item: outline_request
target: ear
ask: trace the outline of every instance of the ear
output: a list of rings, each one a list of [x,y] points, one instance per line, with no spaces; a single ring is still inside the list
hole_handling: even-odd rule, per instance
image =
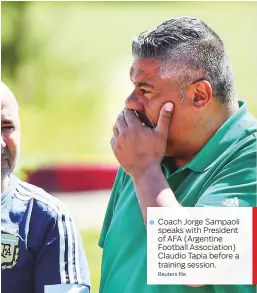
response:
[[[212,88],[209,82],[205,80],[201,80],[194,83],[187,87],[187,88],[185,91],[186,98],[194,108],[201,108],[207,105],[210,100],[212,96]]]

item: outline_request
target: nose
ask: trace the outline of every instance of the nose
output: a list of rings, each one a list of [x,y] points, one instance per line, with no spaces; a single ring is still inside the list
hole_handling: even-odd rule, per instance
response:
[[[127,109],[132,110],[140,111],[144,111],[144,105],[142,99],[137,95],[135,91],[133,91],[129,97],[125,100],[125,105]]]

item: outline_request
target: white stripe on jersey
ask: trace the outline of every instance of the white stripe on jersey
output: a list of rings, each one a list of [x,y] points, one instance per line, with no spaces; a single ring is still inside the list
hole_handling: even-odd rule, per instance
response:
[[[40,188],[25,182],[19,180],[20,185],[31,190],[31,194],[26,192],[26,195],[36,199],[46,204],[52,208],[57,213],[58,219],[58,227],[60,239],[60,246],[59,259],[60,273],[61,283],[67,283],[66,279],[65,268],[65,238],[64,229],[63,225],[66,224],[68,243],[68,260],[67,258],[68,266],[68,275],[71,283],[75,283],[75,278],[73,266],[73,259],[75,259],[75,273],[77,276],[77,280],[79,284],[84,283],[81,277],[80,266],[79,247],[79,243],[77,229],[75,228],[75,224],[66,207],[59,199],[47,193],[47,192]],[[29,198],[20,194],[17,196],[23,199],[27,199]],[[74,242],[75,246],[75,256],[72,250]],[[66,216],[65,217],[65,224],[62,220],[62,215]],[[74,238],[72,233],[72,229],[74,233]]]
[[[69,219],[65,219],[66,226],[67,230],[68,240],[68,269],[70,281],[70,283],[74,283],[75,282],[75,278],[73,268],[73,253],[72,249],[73,245],[73,241],[74,241],[72,233],[70,219],[68,218]]]
[[[73,283],[75,282],[75,278],[73,268],[73,258],[75,261],[75,271],[77,279],[77,280],[79,284],[84,283],[81,277],[80,266],[80,260],[78,248],[78,235],[77,230],[75,226],[75,222],[72,217],[69,213],[65,205],[61,204],[67,214],[69,215],[69,217],[65,222],[67,226],[67,234],[69,234],[68,243],[68,265],[70,282]],[[74,242],[75,252],[75,257],[73,254],[72,247],[73,249],[73,244]],[[74,237],[73,239],[73,235],[74,233]],[[71,278],[72,275],[72,280]]]
[[[75,242],[75,264],[76,268],[75,268],[77,273],[77,277],[78,283],[82,283],[81,273],[80,268],[80,262],[79,253],[79,249],[78,242],[79,244],[78,237],[78,233],[76,228],[74,224],[74,221],[72,221],[72,226],[74,227],[72,227],[74,232]]]
[[[62,221],[62,216],[58,214],[58,227],[60,240],[59,243],[59,266],[61,283],[66,283],[66,279],[65,264],[65,238],[64,229]]]

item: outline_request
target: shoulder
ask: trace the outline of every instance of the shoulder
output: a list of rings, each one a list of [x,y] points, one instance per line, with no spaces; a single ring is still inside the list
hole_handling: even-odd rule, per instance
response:
[[[50,194],[43,189],[18,179],[18,183],[16,189],[15,195],[19,200],[27,202],[35,212],[37,212],[41,214],[45,214],[49,216],[56,217],[59,215],[67,215],[69,214],[67,208],[63,202],[54,196]]]
[[[225,139],[228,146],[227,148],[220,157],[221,161],[221,166],[235,168],[237,164],[244,165],[249,168],[251,166],[256,166],[257,142],[257,122],[256,118],[249,113],[246,114],[240,122],[234,125],[234,131],[238,134],[237,137],[232,137],[235,136],[232,132],[230,138],[229,136]],[[229,142],[233,141],[233,143]]]
[[[236,145],[232,146],[229,151],[230,151],[229,162],[229,163],[234,162],[239,162],[240,164],[244,164],[247,166],[254,165],[256,168],[256,164],[257,144],[257,132],[255,131],[256,132],[249,131],[247,130],[244,135],[244,136],[240,138]]]

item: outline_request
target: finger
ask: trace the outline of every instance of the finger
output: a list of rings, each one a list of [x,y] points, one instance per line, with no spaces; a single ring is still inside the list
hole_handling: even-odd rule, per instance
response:
[[[173,109],[173,103],[169,102],[168,102],[164,104],[161,109],[160,114],[158,121],[157,128],[156,126],[155,131],[160,133],[166,137],[168,136],[168,132],[171,118],[171,116]]]
[[[124,111],[122,111],[119,115],[117,119],[116,123],[119,133],[123,133],[127,127],[128,126],[124,116]]]
[[[124,115],[127,125],[136,125],[140,127],[143,127],[141,122],[133,110],[125,109],[124,110]]]
[[[116,123],[113,127],[113,131],[114,137],[118,137],[119,135],[119,131]]]

